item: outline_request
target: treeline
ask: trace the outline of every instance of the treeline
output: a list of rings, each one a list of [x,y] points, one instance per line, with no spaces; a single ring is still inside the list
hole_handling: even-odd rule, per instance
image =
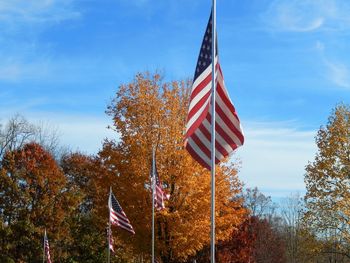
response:
[[[115,130],[116,140],[104,140],[97,155],[88,155],[78,152],[73,152],[61,147],[55,130],[43,126],[33,125],[20,116],[16,116],[0,128],[0,262],[42,262],[43,233],[47,230],[53,262],[106,262],[107,251],[106,228],[108,221],[107,197],[111,186],[135,230],[136,234],[132,235],[121,229],[113,227],[115,253],[112,257],[112,262],[149,262],[151,246],[151,198],[149,187],[152,148],[155,147],[158,172],[171,198],[166,203],[166,209],[156,214],[156,254],[159,262],[209,262],[210,198],[210,173],[195,162],[183,148],[183,132],[185,126],[190,83],[185,81],[164,82],[160,74],[138,73],[131,83],[120,86],[106,112],[114,122],[110,128]],[[305,178],[307,194],[304,200],[297,196],[287,197],[279,207],[257,189],[244,189],[238,177],[238,164],[230,162],[218,167],[216,181],[216,210],[217,262],[247,263],[320,262],[347,262],[347,219],[348,212],[346,199],[350,194],[345,188],[327,198],[327,193],[348,184],[350,151],[349,134],[350,126],[348,106],[340,105],[333,112],[326,127],[320,129],[317,139],[319,150],[327,139],[325,154],[320,150],[314,162],[307,166]],[[324,179],[324,169],[335,172]],[[322,189],[328,182],[336,185]],[[333,147],[341,147],[332,152]],[[318,199],[324,206],[317,204]],[[336,179],[337,174],[343,175]]]

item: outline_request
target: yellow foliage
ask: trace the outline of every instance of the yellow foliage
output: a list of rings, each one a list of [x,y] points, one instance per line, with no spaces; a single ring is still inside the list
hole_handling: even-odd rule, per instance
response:
[[[188,106],[190,83],[185,81],[164,82],[159,74],[137,74],[133,82],[120,87],[107,112],[113,119],[114,123],[113,128],[119,137],[118,142],[106,142],[100,154],[103,163],[109,173],[108,177],[115,193],[136,231],[136,235],[132,237],[124,233],[118,236],[134,248],[135,253],[149,255],[151,244],[151,197],[148,185],[150,172],[152,147],[156,147],[156,157],[158,172],[162,181],[167,185],[166,191],[171,195],[170,199],[166,204],[166,209],[156,214],[156,249],[158,255],[168,262],[185,260],[188,256],[192,255],[209,243],[210,237],[210,173],[195,162],[183,147],[183,137]],[[216,179],[216,227],[217,239],[223,240],[228,238],[231,232],[242,222],[245,211],[242,207],[240,198],[234,198],[241,192],[241,185],[237,177],[235,165],[218,167]]]

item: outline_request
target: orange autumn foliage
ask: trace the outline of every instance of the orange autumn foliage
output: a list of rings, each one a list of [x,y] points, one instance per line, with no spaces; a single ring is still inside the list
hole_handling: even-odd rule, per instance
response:
[[[181,81],[164,82],[160,74],[139,73],[131,83],[121,86],[106,112],[113,118],[113,128],[119,138],[118,142],[114,141],[106,141],[102,150],[99,154],[106,176],[101,182],[105,184],[107,180],[135,229],[137,235],[131,236],[125,233],[118,233],[118,237],[123,239],[125,244],[132,246],[134,254],[143,254],[148,257],[151,244],[151,201],[149,187],[149,179],[152,148],[155,146],[158,171],[161,179],[167,187],[166,191],[171,195],[170,199],[166,204],[166,209],[156,214],[156,254],[165,262],[175,262],[184,261],[210,242],[210,172],[203,168],[193,160],[183,147],[183,139],[188,103],[190,82]],[[245,211],[242,207],[240,198],[235,198],[241,191],[241,184],[237,177],[236,165],[232,165],[217,167],[216,188],[216,228],[217,240],[227,240],[231,234],[243,221]],[[106,185],[105,196],[108,190]]]

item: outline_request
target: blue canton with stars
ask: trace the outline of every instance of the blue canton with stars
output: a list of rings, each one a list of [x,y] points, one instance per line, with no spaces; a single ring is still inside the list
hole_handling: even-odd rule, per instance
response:
[[[211,14],[207,25],[204,37],[202,43],[199,56],[198,59],[194,77],[194,81],[200,76],[207,67],[211,64],[212,60],[212,14]],[[216,47],[216,54],[217,52],[217,45]]]
[[[122,212],[123,214],[123,211],[119,203],[115,197],[113,193],[111,195],[111,199],[112,209],[116,212],[121,214]]]

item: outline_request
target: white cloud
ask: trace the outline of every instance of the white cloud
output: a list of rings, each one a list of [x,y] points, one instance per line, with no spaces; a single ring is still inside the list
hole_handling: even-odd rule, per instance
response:
[[[316,147],[314,141],[314,137],[317,131],[304,131],[293,128],[294,122],[270,123],[263,123],[249,122],[245,124],[245,145],[237,150],[237,154],[240,158],[242,162],[242,166],[239,175],[242,181],[249,187],[257,187],[265,191],[265,194],[273,196],[285,196],[292,192],[304,190],[304,169],[308,162],[313,160],[316,152]]]
[[[79,13],[73,10],[72,6],[73,0],[10,0],[12,1],[4,0],[0,0],[0,22],[9,24],[13,27],[23,26],[27,26],[31,24],[46,24],[46,26],[48,22],[61,22],[61,21],[74,18],[79,17]]]
[[[325,62],[328,69],[328,78],[335,84],[340,87],[345,88],[350,88],[350,72],[349,67],[344,64],[340,63],[333,62],[326,60]]]
[[[315,50],[320,54],[325,70],[325,75],[328,80],[338,87],[343,88],[349,89],[350,87],[350,67],[345,64],[334,59],[329,58],[326,54],[326,46],[323,42],[319,41],[317,41],[315,45]]]
[[[269,27],[271,29],[282,31],[305,32],[313,31],[322,29],[339,30],[350,28],[350,21],[349,17],[350,7],[350,2],[341,0],[275,0],[270,5],[267,11],[262,15],[263,19]]]

